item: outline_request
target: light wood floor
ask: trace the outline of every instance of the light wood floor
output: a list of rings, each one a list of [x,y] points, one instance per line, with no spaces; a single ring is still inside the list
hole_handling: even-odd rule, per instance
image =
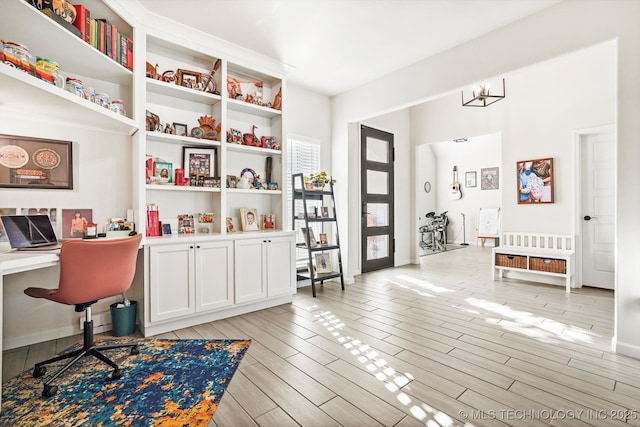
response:
[[[362,275],[342,293],[338,284],[327,284],[318,290],[318,298],[312,298],[310,288],[300,288],[294,303],[169,333],[162,337],[197,338],[249,338],[253,341],[209,426],[398,426],[611,425],[640,425],[640,360],[613,354],[610,349],[613,326],[613,292],[586,288],[565,295],[563,287],[506,279],[494,282],[490,281],[490,249],[470,247],[421,258],[421,263]],[[4,352],[4,378],[9,378],[76,341],[77,337]]]

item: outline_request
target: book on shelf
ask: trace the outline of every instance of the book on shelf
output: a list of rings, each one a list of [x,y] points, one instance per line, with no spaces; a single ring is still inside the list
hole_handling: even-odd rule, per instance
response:
[[[90,19],[90,12],[84,5],[78,4],[79,5],[74,5],[76,9],[76,18],[72,24],[81,32],[81,37],[85,42],[89,43]]]

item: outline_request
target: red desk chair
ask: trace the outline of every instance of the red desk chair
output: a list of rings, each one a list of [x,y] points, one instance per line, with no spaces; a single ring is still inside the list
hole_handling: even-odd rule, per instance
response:
[[[52,375],[44,384],[42,397],[51,397],[57,393],[58,387],[50,384],[83,357],[94,356],[114,368],[111,379],[119,379],[123,375],[117,364],[103,354],[102,350],[121,348],[129,348],[132,355],[138,354],[139,350],[136,344],[95,346],[93,334],[93,322],[91,318],[91,306],[101,299],[122,294],[131,286],[135,274],[138,251],[142,236],[140,234],[131,238],[96,240],[90,241],[82,240],[65,242],[60,249],[60,272],[58,289],[50,289],[30,287],[24,290],[25,294],[37,298],[43,298],[63,304],[75,305],[75,312],[85,312],[83,348],[35,364],[33,377],[42,377],[46,371],[45,365],[62,360],[71,359],[67,364]]]

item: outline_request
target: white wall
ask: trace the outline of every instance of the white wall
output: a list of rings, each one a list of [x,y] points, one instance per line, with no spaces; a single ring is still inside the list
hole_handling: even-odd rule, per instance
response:
[[[486,130],[488,123],[502,132],[502,158],[499,154],[482,167],[499,166],[501,173],[502,200],[498,201],[502,208],[503,230],[575,234],[574,178],[576,171],[573,134],[575,130],[615,123],[615,42],[607,42],[571,53],[540,64],[515,71],[507,76],[507,98],[487,108],[462,108],[458,97],[452,95],[412,108],[412,134],[420,137],[416,141],[436,141],[442,138],[460,135],[461,131],[473,135]],[[554,203],[542,205],[518,205],[515,166],[517,161],[554,157]],[[460,151],[458,158],[465,158],[468,144],[458,144]],[[478,155],[470,151],[469,156]]]
[[[634,180],[628,178],[640,157],[640,129],[637,125],[640,109],[640,2],[625,0],[593,1],[586,3],[576,0],[567,0],[529,17],[336,97],[333,101],[332,163],[340,180],[357,183],[357,175],[347,167],[358,156],[357,143],[351,138],[350,124],[453,93],[459,94],[459,89],[495,76],[499,76],[590,46],[614,39],[617,44],[616,68],[617,88],[615,92],[618,166],[618,194],[625,197],[617,197],[617,251],[615,347],[619,352],[640,357],[640,335],[636,334],[640,323],[640,288],[636,285],[640,273],[640,244],[640,222],[636,220],[640,205],[640,188]],[[503,134],[503,165],[508,165],[520,159],[520,152],[508,145],[517,140],[530,145],[530,153],[537,158],[536,144],[556,143],[561,136],[555,123],[562,121],[564,113],[547,123],[538,121],[536,115],[549,105],[540,102],[538,110],[532,109],[529,118],[522,117],[520,127],[542,128],[538,134],[543,140],[531,140],[525,135]],[[573,229],[573,221],[561,219],[572,214],[568,206],[571,194],[559,192],[560,202],[552,206],[545,217],[553,231]],[[508,92],[508,97],[494,106],[525,95],[534,103],[536,98],[544,98],[546,88],[533,83],[530,89],[520,94]],[[338,195],[338,203],[349,207],[350,212],[357,212],[358,198],[352,184]],[[338,218],[348,233],[358,233],[356,223],[348,221],[350,215],[348,211]],[[600,101],[594,98],[578,109],[587,114]],[[488,120],[479,135],[501,131]],[[560,180],[572,180],[561,163],[557,165]],[[515,192],[515,183],[505,182],[504,193]],[[350,257],[345,267],[348,274],[353,274],[354,268]],[[516,222],[517,215],[512,211],[503,213]],[[514,228],[521,223],[504,223],[504,228]],[[576,78],[580,73],[588,74],[591,70],[575,70]],[[453,138],[440,135],[434,140],[440,141]],[[538,150],[545,153],[550,148],[544,145]],[[566,156],[562,148],[558,148],[560,158]],[[420,140],[415,134],[411,139]]]
[[[463,219],[461,213],[465,214],[466,243],[476,244],[479,210],[489,208],[501,208],[503,181],[511,178],[511,175],[505,176],[501,167],[499,171],[499,188],[494,190],[482,190],[480,180],[481,168],[498,167],[502,164],[501,157],[501,134],[490,134],[481,136],[469,137],[466,142],[458,143],[451,141],[427,144],[435,154],[435,158],[437,173],[435,182],[436,194],[436,213],[447,211],[450,222],[447,239],[449,243],[463,243]],[[453,166],[457,166],[458,174],[458,181],[461,187],[462,197],[457,200],[453,200],[449,197],[453,174]],[[476,187],[465,187],[465,173],[476,171]],[[420,120],[415,121],[417,113],[412,112],[412,122],[420,126]],[[427,212],[417,211],[415,215],[422,216]],[[416,147],[416,152],[420,151],[422,145]],[[421,182],[418,178],[417,183]]]
[[[331,119],[331,107],[329,97],[312,92],[302,87],[290,84],[287,84],[287,104],[286,133],[290,135],[306,136],[321,141],[321,168],[331,174],[331,129],[330,125]]]
[[[131,151],[130,137],[97,131],[79,126],[71,126],[39,120],[37,127],[29,118],[4,112],[0,117],[0,133],[72,141],[73,172],[74,190],[42,190],[0,189],[0,206],[4,208],[51,207],[58,208],[58,225],[57,236],[61,235],[61,209],[93,209],[93,218],[102,232],[102,224],[112,217],[123,217],[132,206]],[[32,272],[7,275],[4,279],[3,291],[4,295],[3,316],[11,321],[3,322],[3,337],[5,349],[31,343],[69,335],[80,332],[78,320],[83,314],[76,313],[69,307],[46,300],[31,298],[23,294],[24,289],[30,286],[55,287],[58,281],[59,270],[57,266]],[[109,305],[118,297],[99,302],[94,309],[94,314],[109,310]],[[0,251],[9,249],[8,243],[0,243]]]

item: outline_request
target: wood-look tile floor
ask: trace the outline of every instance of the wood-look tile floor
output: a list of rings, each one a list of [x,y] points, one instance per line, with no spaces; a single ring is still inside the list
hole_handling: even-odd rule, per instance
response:
[[[161,337],[198,338],[249,338],[253,341],[209,425],[214,426],[420,426],[454,426],[629,425],[640,426],[640,361],[611,352],[614,292],[584,287],[566,295],[563,287],[508,279],[490,281],[490,248],[470,247],[421,258],[420,264],[363,274],[342,293],[338,284],[328,283],[318,288],[317,298],[312,298],[310,288],[300,288],[293,303],[165,334]],[[4,379],[12,376],[79,339],[74,337],[4,352]]]

